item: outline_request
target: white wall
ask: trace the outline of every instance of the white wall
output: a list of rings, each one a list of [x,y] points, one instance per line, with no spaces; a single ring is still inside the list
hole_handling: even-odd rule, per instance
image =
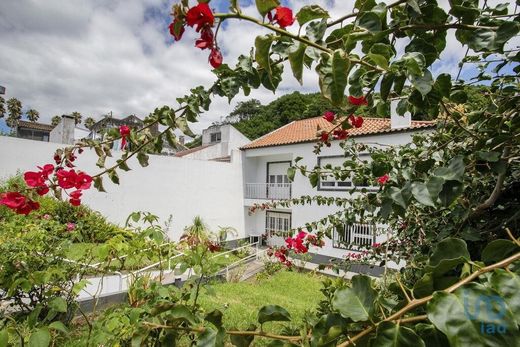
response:
[[[84,194],[84,203],[99,211],[112,222],[122,224],[132,211],[148,211],[157,215],[164,221],[172,214],[173,222],[169,233],[172,238],[177,239],[185,226],[190,224],[194,216],[200,215],[210,227],[216,230],[217,226],[231,226],[237,229],[241,238],[244,234],[244,215],[242,177],[240,155],[235,155],[233,163],[191,160],[182,158],[161,156],[150,156],[148,168],[141,168],[136,160],[130,160],[129,165],[132,171],[120,173],[120,185],[113,185],[106,176],[103,182],[108,193],[101,193],[92,188]],[[64,145],[0,136],[0,179],[14,175],[18,171],[37,170],[36,166],[53,162],[53,152]],[[92,151],[85,151],[77,160],[78,168],[92,175],[101,171],[95,165],[97,157]]]
[[[237,150],[251,141],[231,125],[223,125],[216,127],[211,127],[203,131],[202,145],[212,144],[210,146],[183,156],[183,158],[187,158],[201,160],[208,160],[225,157],[231,155],[232,151]],[[221,132],[221,142],[210,143],[210,137],[212,133],[216,133]]]

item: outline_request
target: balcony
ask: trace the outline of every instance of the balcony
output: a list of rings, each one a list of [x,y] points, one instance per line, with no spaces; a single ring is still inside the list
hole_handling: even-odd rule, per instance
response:
[[[276,200],[291,199],[291,183],[246,183],[245,190],[245,198],[250,199],[259,199]]]

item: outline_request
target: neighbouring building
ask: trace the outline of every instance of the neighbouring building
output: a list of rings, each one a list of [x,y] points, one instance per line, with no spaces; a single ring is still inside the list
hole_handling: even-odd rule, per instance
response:
[[[60,121],[54,128],[50,134],[50,142],[66,144],[70,144],[71,145],[80,140],[88,137],[90,132],[89,130],[76,125],[74,116],[69,115],[63,115]]]
[[[204,130],[202,136],[202,145],[197,147],[176,153],[176,156],[189,159],[204,160],[211,160],[225,162],[230,162],[233,150],[237,150],[241,147],[251,142],[251,141],[229,123],[225,125],[220,125],[212,126]]]
[[[289,182],[287,171],[296,157],[303,157],[298,165],[305,165],[309,168],[328,165],[339,166],[347,159],[344,155],[345,151],[339,145],[339,141],[332,141],[331,147],[323,147],[319,156],[313,153],[318,129],[328,131],[334,126],[321,117],[317,117],[292,122],[242,147],[242,160],[244,187],[244,202],[245,234],[255,238],[265,235],[269,245],[282,245],[290,230],[303,227],[308,223],[320,220],[328,215],[338,211],[334,206],[296,205],[290,208],[280,208],[250,213],[249,209],[253,204],[299,197],[320,195],[331,197],[344,197],[353,194],[361,194],[356,188],[363,188],[350,181],[338,181],[331,177],[320,180],[316,188],[312,188],[308,178],[297,174],[293,183]],[[349,130],[350,137],[358,143],[364,143],[370,146],[399,146],[410,142],[413,134],[420,131],[432,131],[436,123],[429,121],[411,121],[410,116],[401,117],[396,115],[391,119],[371,118],[365,117],[363,127]],[[356,223],[336,228],[331,239],[326,239],[325,247],[313,249],[315,253],[332,257],[341,257],[345,255],[346,249],[355,250],[357,246],[369,245],[386,240],[387,231],[384,225],[368,225]],[[368,184],[364,187],[370,190],[379,189]],[[353,246],[345,247],[345,243]],[[370,159],[367,151],[366,158]]]
[[[40,141],[49,142],[51,130],[52,131],[54,127],[53,125],[29,121],[19,120],[16,129],[16,137],[21,138]]]

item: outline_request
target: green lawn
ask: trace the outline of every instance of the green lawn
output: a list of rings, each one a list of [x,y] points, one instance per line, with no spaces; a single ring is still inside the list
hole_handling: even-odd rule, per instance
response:
[[[318,303],[323,297],[320,290],[323,277],[309,273],[290,272],[285,270],[277,273],[268,279],[237,283],[221,283],[212,286],[216,295],[203,294],[200,299],[201,306],[208,312],[214,309],[220,309],[224,314],[224,324],[226,328],[235,328],[242,329],[246,328],[251,324],[257,323],[257,312],[263,305],[274,304],[279,305],[288,310],[291,315],[294,328],[301,322],[305,310],[314,309]],[[279,331],[280,323],[266,323],[264,329],[269,330]]]

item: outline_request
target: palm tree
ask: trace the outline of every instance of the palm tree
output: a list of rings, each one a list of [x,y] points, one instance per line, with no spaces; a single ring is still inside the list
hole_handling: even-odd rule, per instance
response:
[[[87,117],[84,122],[84,126],[85,125],[87,129],[91,130],[92,126],[96,123],[95,119],[91,117]]]
[[[28,118],[31,122],[35,122],[37,121],[39,117],[39,113],[38,111],[34,109],[31,109],[26,112],[27,119]]]
[[[54,126],[58,125],[60,122],[62,118],[63,117],[61,117],[57,115],[53,116],[55,117],[52,117],[51,121],[51,125]]]
[[[14,98],[10,98],[7,102],[8,116],[6,120],[6,124],[11,128],[15,128],[17,126],[18,122],[21,118],[22,114],[22,105],[20,101],[18,99]]]
[[[3,118],[5,115],[6,110],[5,109],[5,100],[4,98],[0,96],[0,118]]]
[[[204,222],[200,216],[196,216],[193,220],[193,224],[185,228],[183,234],[180,239],[186,241],[190,245],[195,245],[199,244],[206,243],[210,240],[210,231],[208,226]]]
[[[237,230],[235,228],[231,227],[223,227],[219,226],[219,229],[217,233],[217,236],[220,243],[225,242],[229,235],[230,236],[237,236],[238,234]]]
[[[71,113],[71,116],[73,116],[75,120],[75,123],[76,125],[81,124],[82,118],[82,116],[80,112],[75,111]]]

